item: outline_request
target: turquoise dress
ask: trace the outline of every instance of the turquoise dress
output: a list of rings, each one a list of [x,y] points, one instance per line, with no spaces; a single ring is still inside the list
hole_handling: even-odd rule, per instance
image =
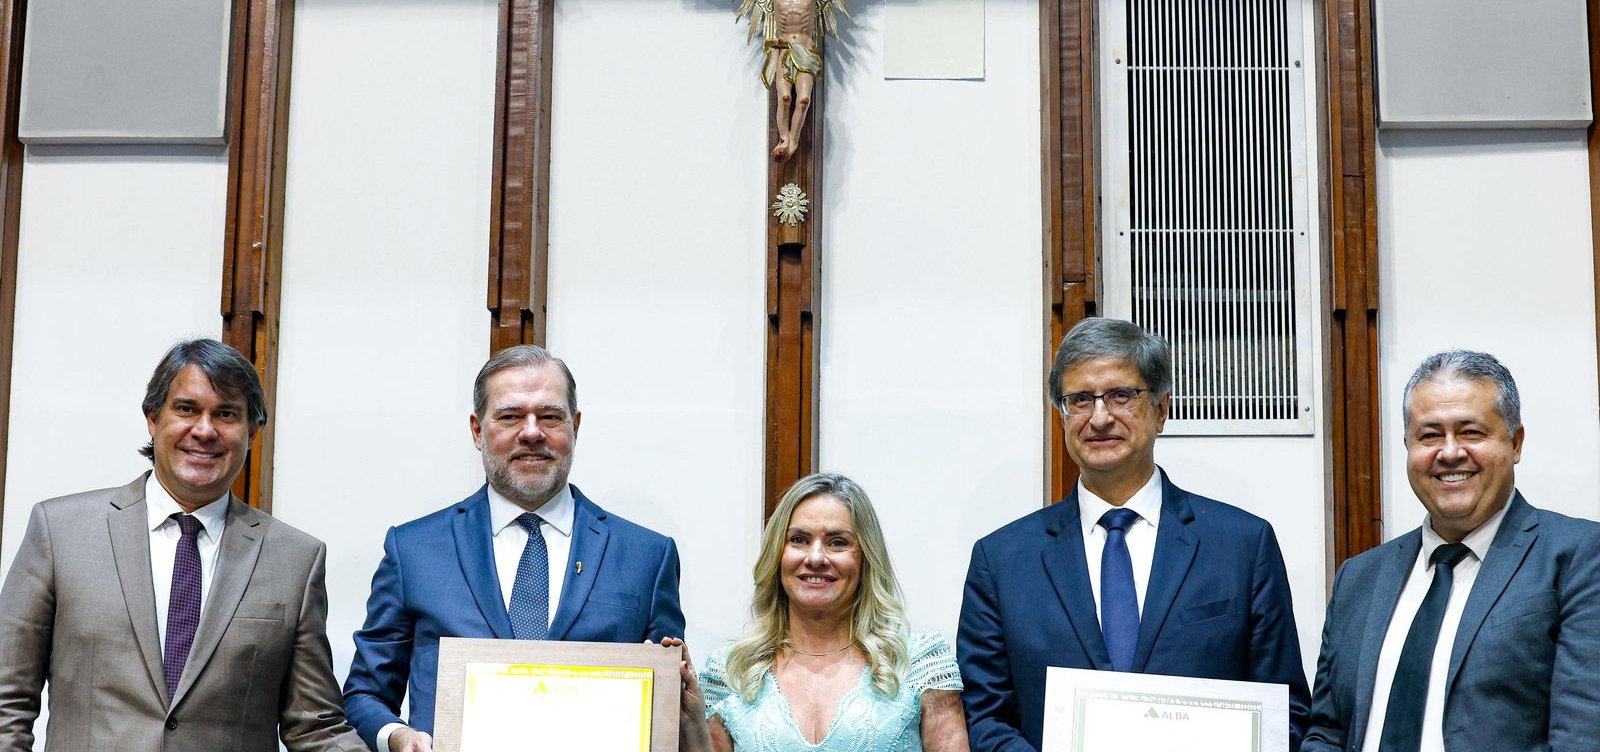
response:
[[[962,686],[953,649],[940,634],[915,634],[909,637],[910,667],[895,698],[883,697],[872,685],[870,672],[864,666],[858,683],[842,695],[827,733],[820,744],[810,745],[794,721],[788,700],[780,691],[770,669],[764,677],[760,691],[754,703],[746,703],[726,682],[724,669],[726,647],[714,652],[699,677],[707,705],[706,717],[719,716],[739,752],[920,752],[923,748],[920,734],[922,715],[921,693],[930,690],[960,690]]]

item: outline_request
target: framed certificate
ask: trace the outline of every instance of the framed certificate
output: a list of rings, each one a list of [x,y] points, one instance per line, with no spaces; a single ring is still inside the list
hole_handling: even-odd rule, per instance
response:
[[[588,752],[673,752],[677,751],[680,691],[680,649],[648,644],[445,638],[440,640],[434,743],[438,752],[515,752],[519,750],[584,750]]]
[[[1288,687],[1284,685],[1052,667],[1048,668],[1042,752],[1123,752],[1130,749],[1144,750],[1181,749],[1190,752],[1288,752]]]

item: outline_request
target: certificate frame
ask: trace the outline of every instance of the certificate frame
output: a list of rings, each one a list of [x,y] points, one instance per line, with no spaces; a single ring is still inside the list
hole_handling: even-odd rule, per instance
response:
[[[467,699],[466,685],[468,664],[501,664],[508,666],[530,666],[651,669],[652,675],[650,709],[649,752],[675,752],[678,748],[681,684],[679,669],[682,649],[646,643],[613,643],[496,639],[475,639],[444,637],[440,641],[437,675],[438,680],[435,711],[435,748],[440,752],[460,752]]]
[[[1186,741],[1173,748],[1215,750],[1230,752],[1288,752],[1289,741],[1288,685],[1161,675],[1048,667],[1041,752],[1099,752],[1124,749],[1129,734],[1138,735],[1137,724],[1152,724],[1147,730],[1160,736],[1182,734]],[[1085,733],[1091,723],[1101,726],[1096,731]],[[1104,733],[1108,722],[1115,734]],[[1118,737],[1115,742],[1105,741],[1108,736]],[[1128,718],[1130,709],[1137,720]]]

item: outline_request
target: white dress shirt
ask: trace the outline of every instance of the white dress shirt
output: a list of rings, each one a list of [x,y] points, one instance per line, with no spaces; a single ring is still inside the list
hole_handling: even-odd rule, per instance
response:
[[[150,539],[150,559],[156,611],[156,621],[160,643],[164,645],[175,557],[182,532],[176,520],[170,519],[170,515],[185,512],[151,473],[145,485],[145,498]],[[201,567],[201,605],[203,614],[214,579],[222,535],[226,521],[229,496],[225,493],[222,497],[196,510],[192,515],[203,525],[196,538]]]
[[[1444,752],[1442,721],[1445,687],[1451,654],[1462,614],[1483,560],[1505,516],[1509,504],[1462,540],[1470,551],[1453,568],[1452,586],[1433,653],[1423,717],[1420,752]],[[1432,582],[1434,567],[1428,562],[1434,551],[1447,542],[1432,529],[1430,518],[1422,527],[1422,543],[1416,560],[1402,590],[1384,637],[1376,669],[1376,676],[1363,749],[1379,750],[1392,683],[1409,630]]]
[[[549,573],[548,619],[553,623],[569,564],[575,511],[575,503],[569,484],[534,512],[543,520],[540,529],[546,544]],[[493,555],[503,603],[508,611],[521,557],[529,538],[528,532],[514,522],[525,510],[490,487],[487,492],[489,503]],[[383,725],[376,736],[379,750],[388,751],[391,734],[404,726],[398,722]]]
[[[544,521],[540,528],[548,551],[549,591],[548,620],[553,623],[569,562],[574,518],[574,501],[570,486],[564,486],[559,492],[534,512]],[[521,558],[529,538],[528,533],[514,521],[526,510],[498,493],[492,487],[488,489],[491,532],[495,563],[503,602],[509,612],[512,592]]]
[[[1137,600],[1141,615],[1153,560],[1162,505],[1161,473],[1155,470],[1150,478],[1122,507],[1136,512],[1139,517],[1125,532],[1125,541],[1131,561]],[[1100,613],[1101,591],[1101,559],[1108,532],[1097,523],[1107,511],[1117,508],[1086,489],[1080,480],[1077,486],[1078,500],[1088,574],[1098,617]]]

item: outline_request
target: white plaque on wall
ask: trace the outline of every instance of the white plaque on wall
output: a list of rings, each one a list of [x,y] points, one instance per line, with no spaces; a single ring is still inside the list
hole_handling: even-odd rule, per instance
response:
[[[221,145],[225,140],[227,90],[233,2],[223,0],[32,0],[27,7],[19,117],[19,139],[26,143],[176,143]]]
[[[890,79],[984,79],[985,45],[984,0],[886,0],[884,14],[884,77]]]

